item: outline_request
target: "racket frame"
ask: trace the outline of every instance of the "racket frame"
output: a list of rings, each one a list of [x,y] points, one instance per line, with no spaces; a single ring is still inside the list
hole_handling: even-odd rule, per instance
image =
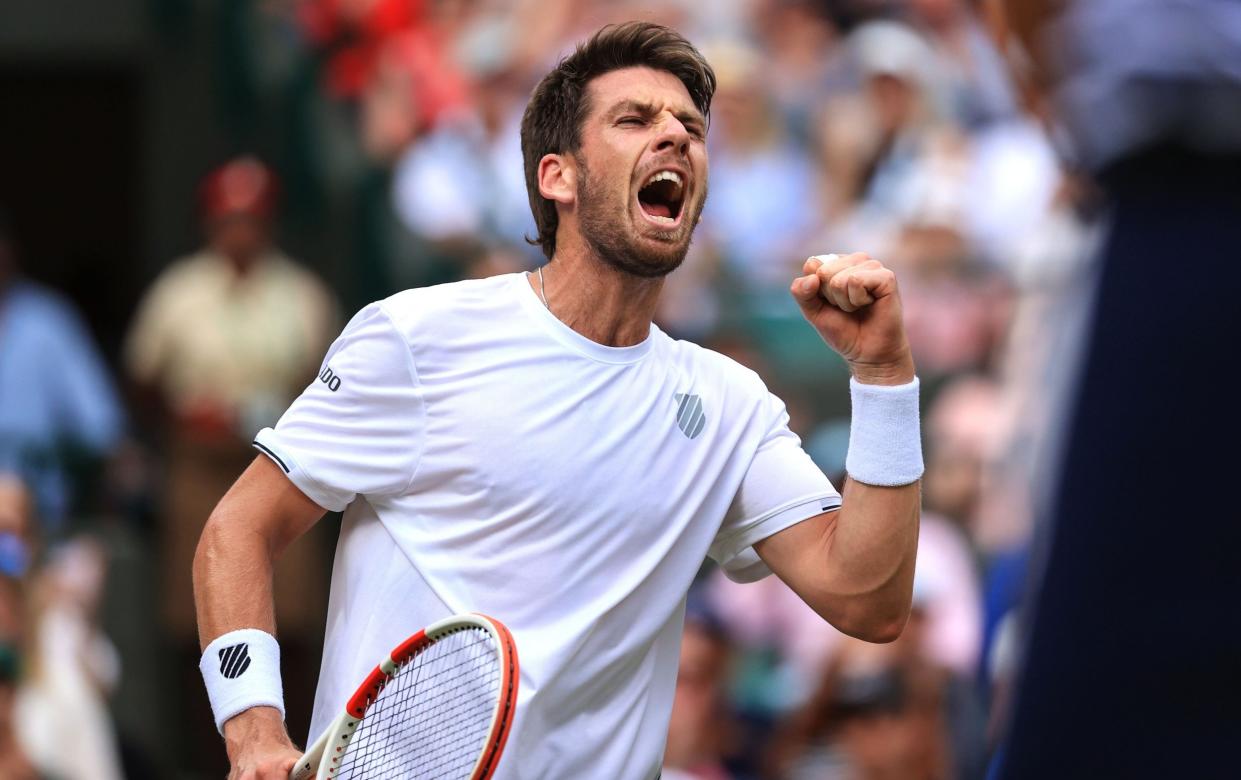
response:
[[[519,681],[519,666],[515,644],[509,630],[499,621],[478,613],[470,613],[451,616],[431,624],[403,641],[378,665],[371,671],[346,704],[345,711],[332,722],[298,760],[290,776],[290,780],[332,780],[351,738],[366,715],[366,710],[401,667],[421,651],[449,633],[464,627],[480,627],[491,634],[499,650],[501,675],[496,705],[485,746],[470,775],[470,780],[488,780],[494,773],[511,729]]]

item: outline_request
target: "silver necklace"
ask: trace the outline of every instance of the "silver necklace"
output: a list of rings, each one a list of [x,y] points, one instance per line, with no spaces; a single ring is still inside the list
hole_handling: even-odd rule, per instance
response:
[[[541,297],[546,309],[550,312],[550,307],[548,304],[545,292],[543,274],[543,266],[541,265],[537,270],[539,280],[540,292]]]

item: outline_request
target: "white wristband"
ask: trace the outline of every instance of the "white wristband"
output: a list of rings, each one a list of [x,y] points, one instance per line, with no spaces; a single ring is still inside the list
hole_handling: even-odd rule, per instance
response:
[[[283,719],[285,712],[280,672],[278,643],[272,635],[257,629],[241,629],[224,634],[212,641],[204,651],[199,664],[206,686],[217,729],[223,734],[223,725],[228,719],[252,707],[269,706],[278,709]]]
[[[920,437],[919,410],[919,380],[915,377],[911,383],[893,386],[864,384],[850,378],[852,408],[849,444],[846,459],[846,471],[854,481],[877,486],[898,486],[913,483],[921,477],[924,469]]]

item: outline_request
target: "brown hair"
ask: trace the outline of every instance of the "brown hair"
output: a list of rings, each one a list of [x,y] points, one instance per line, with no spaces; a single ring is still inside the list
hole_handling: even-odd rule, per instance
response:
[[[644,66],[671,73],[683,83],[698,110],[707,118],[717,82],[713,70],[697,49],[676,31],[657,24],[636,21],[603,27],[546,75],[533,91],[521,123],[521,144],[528,195],[539,235],[529,243],[540,245],[545,256],[550,259],[555,252],[558,215],[555,203],[540,195],[538,183],[538,164],[544,155],[574,152],[580,148],[582,125],[590,109],[587,87],[591,80],[612,71],[635,66]]]

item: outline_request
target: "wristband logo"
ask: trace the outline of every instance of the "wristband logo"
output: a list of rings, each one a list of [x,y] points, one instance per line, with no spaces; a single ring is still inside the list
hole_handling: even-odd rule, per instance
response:
[[[220,672],[226,679],[235,679],[245,672],[251,664],[247,643],[241,643],[218,650],[220,661]]]

